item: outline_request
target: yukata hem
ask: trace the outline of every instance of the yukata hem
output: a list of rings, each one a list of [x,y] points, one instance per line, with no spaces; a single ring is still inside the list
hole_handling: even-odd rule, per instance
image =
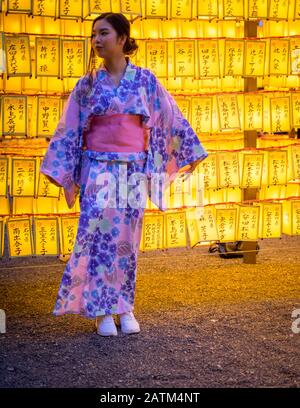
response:
[[[109,315],[107,314],[111,315],[111,316],[120,314],[120,313],[114,312],[113,313],[99,312],[99,314],[93,315],[89,315],[83,312],[72,310],[69,310],[61,312],[58,313],[54,311],[52,313],[53,316],[58,317],[66,315],[77,315],[90,319],[95,319],[100,316]],[[124,313],[129,312],[133,312],[134,308],[133,306],[131,309],[126,310],[122,311],[121,314]]]

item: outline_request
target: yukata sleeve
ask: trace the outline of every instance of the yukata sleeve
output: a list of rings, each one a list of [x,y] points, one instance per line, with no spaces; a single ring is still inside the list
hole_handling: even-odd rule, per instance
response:
[[[154,174],[163,173],[167,179],[163,184],[163,186],[158,198],[162,199],[166,188],[176,177],[181,169],[188,165],[198,164],[208,156],[208,154],[193,129],[180,110],[174,98],[163,86],[155,76],[155,86],[152,86],[152,93],[150,99],[150,132],[148,153],[148,157],[145,170],[145,173],[150,177]],[[156,199],[155,203],[160,209],[164,210],[164,201],[159,203]]]
[[[81,133],[79,93],[79,80],[70,94],[65,106],[63,113],[60,119],[53,136],[50,141],[45,155],[40,168],[40,172],[44,174],[52,183],[63,188],[68,207],[72,209],[79,191],[78,180],[80,157],[80,141]]]

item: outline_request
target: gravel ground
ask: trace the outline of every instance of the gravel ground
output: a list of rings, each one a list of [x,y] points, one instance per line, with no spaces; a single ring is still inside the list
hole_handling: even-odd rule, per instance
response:
[[[5,310],[7,318],[7,333],[0,335],[0,388],[64,387],[112,387],[117,388],[136,387],[170,387],[174,388],[199,387],[300,387],[300,335],[292,332],[292,311],[300,308],[300,237],[284,237],[279,240],[259,240],[261,248],[255,265],[244,264],[241,259],[224,260],[215,255],[208,255],[208,247],[197,247],[193,249],[177,249],[139,253],[135,314],[141,324],[141,333],[129,336],[121,333],[115,338],[105,338],[96,334],[94,321],[75,315],[53,317],[52,311],[62,273],[65,265],[56,258],[26,258],[0,261],[0,308]]]

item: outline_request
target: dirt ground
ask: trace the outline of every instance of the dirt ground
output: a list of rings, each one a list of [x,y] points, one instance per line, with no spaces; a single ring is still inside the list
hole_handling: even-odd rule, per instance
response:
[[[216,255],[209,255],[207,247],[140,253],[138,266],[135,314],[140,323],[141,333],[133,335],[120,334],[112,339],[96,335],[94,321],[75,315],[53,317],[52,311],[61,277],[65,264],[55,258],[24,258],[0,261],[0,308],[5,311],[7,319],[6,334],[0,334],[0,388],[79,387],[104,388],[149,387],[170,388],[203,387],[216,388],[227,387],[300,387],[300,334],[292,330],[292,312],[300,307],[300,237],[284,237],[279,240],[259,240],[260,250],[255,265],[244,264],[242,259],[225,260]]]

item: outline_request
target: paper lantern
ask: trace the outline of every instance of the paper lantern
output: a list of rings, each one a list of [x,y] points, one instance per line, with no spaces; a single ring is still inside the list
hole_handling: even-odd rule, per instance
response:
[[[83,10],[82,0],[59,0],[59,17],[62,18],[82,18]]]
[[[70,216],[71,217],[64,216],[62,217],[61,218],[60,235],[61,251],[62,255],[67,255],[72,253],[76,238],[78,225],[78,217]]]
[[[217,174],[217,157],[216,153],[210,153],[207,158],[201,162],[200,163],[198,167],[197,165],[198,172],[204,174],[204,185],[205,189],[213,188],[217,188],[218,187]]]
[[[245,2],[241,1],[223,0],[223,11],[224,19],[226,19],[230,18],[230,19],[238,17],[242,19],[244,15],[244,3]]]
[[[218,152],[217,155],[218,161],[218,165],[217,169],[218,171],[218,185],[220,188],[225,187],[234,187],[240,185],[239,174],[239,156],[237,152]]]
[[[290,38],[290,58],[291,74],[296,75],[298,75],[300,72],[300,38],[296,38],[298,37],[294,38]]]
[[[291,93],[292,111],[292,127],[297,128],[299,128],[300,126],[300,93],[293,93],[295,92]],[[300,59],[299,61],[299,68],[300,66]],[[299,71],[300,73],[300,68]]]
[[[237,240],[242,241],[255,241],[258,239],[259,223],[259,216],[260,206],[240,205],[238,215],[237,236]]]
[[[8,241],[9,257],[26,256],[33,256],[33,249],[31,227],[30,218],[22,218],[20,219],[8,219],[7,221]]]
[[[60,71],[60,43],[59,38],[36,37],[35,42],[35,67],[36,77],[45,77],[43,76],[52,77],[59,77]]]
[[[259,18],[264,19],[266,19],[268,14],[268,0],[248,0],[248,18],[251,19],[255,19],[255,20]]]
[[[287,159],[288,155],[286,150],[281,149],[281,150],[274,151],[270,151],[268,155],[269,156],[268,161],[268,185],[272,185],[285,184],[287,183]]]
[[[0,196],[0,212],[1,216],[8,215],[10,215],[10,202],[8,198]]]
[[[12,187],[11,196],[35,196],[36,167],[36,163],[35,159],[18,159],[12,158],[12,170],[11,181]]]
[[[263,96],[258,94],[250,94],[244,94],[244,130],[261,130],[264,128],[263,121]]]
[[[34,201],[32,197],[13,197],[12,202],[12,215],[19,215],[23,214],[27,215],[29,214],[33,214],[34,211],[33,206]]]
[[[37,128],[36,133],[38,137],[51,137],[54,133],[60,118],[60,99],[55,97],[37,97]]]
[[[39,256],[40,255],[58,255],[59,251],[59,240],[58,225],[58,221],[56,217],[49,218],[45,218],[35,217],[34,220],[34,235],[35,251],[35,255]]]
[[[219,118],[220,128],[221,131],[228,130],[241,130],[238,106],[237,97],[236,95],[228,95],[222,94],[224,95],[217,95],[217,102]]]
[[[175,100],[181,112],[186,119],[190,122],[190,118],[189,120],[190,114],[190,104],[191,106],[190,100],[191,99],[187,98],[174,97]],[[192,126],[195,132],[197,133],[195,128]]]
[[[157,77],[161,77],[165,78],[168,77],[168,43],[165,41],[146,41],[145,45],[146,49],[146,65]]]
[[[198,219],[197,226],[198,224],[198,240],[201,242],[207,242],[212,241],[219,240],[219,237],[216,222],[216,212],[215,208],[211,206],[206,206],[208,207],[204,207],[203,215],[201,215]]]
[[[56,1],[58,0],[34,0],[33,3],[33,15],[47,17],[55,17],[56,15]]]
[[[37,196],[40,197],[53,197],[58,198],[59,196],[60,191],[60,187],[57,186],[48,179],[44,174],[39,172],[38,175],[39,176],[38,183]]]
[[[277,97],[275,98],[270,98],[270,104],[271,126],[271,132],[286,132],[290,130],[290,97]]]
[[[224,76],[243,76],[244,52],[244,40],[225,40],[224,64]]]
[[[270,39],[270,50],[269,73],[271,75],[287,75],[289,71],[289,39]]]
[[[200,78],[207,78],[220,77],[219,51],[219,42],[216,40],[197,40],[198,48],[199,74]]]
[[[261,183],[263,167],[264,154],[251,154],[243,153],[243,162],[242,175],[241,188],[257,188],[261,187]]]
[[[171,0],[171,18],[174,19],[192,19],[193,0],[184,0],[186,1],[181,0],[173,1]]]
[[[300,146],[292,146],[291,149],[292,170],[292,174],[293,180],[300,179]]]
[[[191,97],[191,123],[192,127],[197,134],[210,133],[212,129],[212,97]]]
[[[199,242],[199,223],[200,219],[203,219],[204,215],[204,208],[202,207],[199,207],[195,208],[186,210],[186,220],[190,246],[193,247]]]
[[[149,250],[162,249],[164,248],[164,214],[158,215],[149,215],[145,214],[143,220],[142,237],[140,245],[140,250],[145,251]]]
[[[83,1],[83,15],[86,20],[94,20],[96,17],[96,15],[103,14],[101,13],[112,11],[112,1],[110,0],[85,0],[87,1]],[[139,3],[138,1],[133,1],[127,0],[126,3],[126,9],[128,9],[128,13],[133,8],[138,7]],[[121,8],[123,7],[121,3]]]
[[[244,59],[245,57],[244,66],[244,77],[250,76],[254,76],[258,77],[260,76],[264,76],[265,57],[266,53],[266,41],[260,40],[245,40],[245,52]]]
[[[142,6],[141,1],[135,0],[128,0],[124,2],[120,2],[120,12],[122,13],[131,15],[135,16],[142,16]],[[103,11],[107,11],[109,9],[107,8]],[[98,1],[98,3],[102,3],[99,0]],[[95,3],[97,2],[94,0],[94,4]]]
[[[19,1],[11,0],[7,0],[7,12],[20,13],[31,13],[32,9],[32,0],[22,0],[21,2]]]
[[[8,177],[8,158],[2,157],[0,157],[0,196],[7,196]]]
[[[214,0],[216,1],[210,0],[199,0],[196,2],[197,6],[197,17],[208,18],[210,19],[218,17],[219,4],[219,0]]]
[[[31,76],[31,61],[30,50],[29,35],[19,35],[9,36],[5,35],[5,46],[7,69],[7,77],[16,76]]]
[[[181,41],[174,41],[174,77],[195,77],[195,42],[188,40],[183,40]]]
[[[36,197],[38,198],[33,199],[33,213],[36,214],[51,214],[58,213],[57,208],[57,202],[58,202],[57,198],[47,197]]]
[[[145,18],[167,18],[168,14],[168,2],[162,2],[159,0],[145,0]]]
[[[64,39],[61,41],[62,57],[62,78],[69,77],[81,77],[85,72],[85,40],[68,40]]]
[[[289,5],[289,1],[285,0],[283,1],[273,0],[269,0],[269,9],[268,18],[271,19],[278,20],[282,19],[287,20],[288,18]]]
[[[237,212],[237,208],[216,208],[216,222],[218,233],[220,243],[221,242],[230,242],[236,240],[236,234]]]
[[[171,212],[165,214],[165,220],[166,242],[166,248],[184,247],[187,245],[186,236],[186,225],[185,212]]]
[[[2,127],[3,135],[14,136],[25,136],[27,133],[27,96],[3,96],[2,101]]]
[[[261,238],[280,238],[282,231],[282,203],[261,203],[260,220],[260,224]]]
[[[283,202],[282,207],[283,228],[282,232],[288,235],[294,235],[292,236],[300,235],[300,200],[288,200]]]

